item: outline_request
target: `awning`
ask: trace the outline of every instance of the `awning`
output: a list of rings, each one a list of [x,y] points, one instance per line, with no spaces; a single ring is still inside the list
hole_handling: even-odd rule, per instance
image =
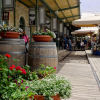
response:
[[[57,17],[59,20],[64,22],[64,24],[67,24],[65,25],[70,24],[71,24],[73,20],[79,19],[80,17],[80,0],[62,0],[64,1],[60,0],[38,0],[38,6],[45,6],[46,8],[46,17],[47,15],[50,19],[51,18],[50,15],[50,10],[52,13],[52,17]],[[26,6],[29,7],[35,7],[36,5],[36,0],[17,0]]]

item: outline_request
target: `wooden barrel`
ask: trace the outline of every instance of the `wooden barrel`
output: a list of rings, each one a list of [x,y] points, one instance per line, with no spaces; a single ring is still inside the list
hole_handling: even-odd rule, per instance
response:
[[[24,39],[0,39],[0,55],[6,56],[4,55],[7,54],[11,55],[11,57],[10,57],[8,62],[8,66],[9,68],[12,64],[16,65],[13,59],[14,58],[19,60],[21,60],[17,62],[17,66],[21,66],[19,67],[25,66],[25,56],[26,52]]]
[[[42,64],[46,66],[48,66],[57,67],[58,65],[58,59],[56,45],[54,42],[32,42],[31,44],[30,42],[29,50],[28,61],[28,65],[31,66],[31,69],[35,70],[33,69],[37,69],[41,66],[39,65]]]

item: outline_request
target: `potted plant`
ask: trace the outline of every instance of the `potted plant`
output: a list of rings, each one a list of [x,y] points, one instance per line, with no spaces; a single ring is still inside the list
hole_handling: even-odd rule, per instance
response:
[[[52,74],[48,77],[46,77],[40,80],[33,81],[29,82],[29,88],[32,89],[30,90],[34,92],[35,90],[36,94],[37,95],[35,95],[33,100],[36,100],[34,99],[39,100],[41,99],[37,99],[38,97],[38,96],[42,98],[41,100],[57,100],[61,100],[61,98],[66,99],[66,98],[70,98],[71,94],[71,85],[70,81],[65,79],[65,77],[57,76],[54,74]],[[44,99],[43,98],[44,96]]]
[[[0,36],[3,38],[18,38],[21,33],[23,33],[23,30],[21,28],[17,28],[10,26],[12,27],[10,27],[5,24],[4,26],[0,26]]]
[[[49,41],[53,38],[57,38],[56,37],[55,33],[47,29],[46,30],[42,30],[36,31],[32,33],[32,38],[33,38],[35,42],[51,42]]]

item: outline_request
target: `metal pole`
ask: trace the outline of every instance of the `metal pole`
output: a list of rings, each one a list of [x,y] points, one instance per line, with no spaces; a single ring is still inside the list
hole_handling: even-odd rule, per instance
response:
[[[36,31],[38,31],[38,0],[36,0],[36,17],[37,15],[36,22]]]
[[[59,36],[59,30],[60,32],[59,26],[59,22],[58,24],[58,47],[60,50],[59,41],[60,41]]]
[[[52,13],[50,9],[50,15],[51,19],[50,22],[50,29],[52,32]]]
[[[32,42],[32,37],[31,39],[32,34],[31,36],[32,30],[30,25],[30,42]]]
[[[40,25],[40,31],[42,29],[42,25]]]
[[[16,6],[16,0],[15,0],[15,4],[14,13],[14,25],[16,28],[16,8],[15,10]]]
[[[99,45],[100,43],[100,27],[99,29]]]
[[[2,20],[2,0],[0,0],[0,24],[3,25]]]

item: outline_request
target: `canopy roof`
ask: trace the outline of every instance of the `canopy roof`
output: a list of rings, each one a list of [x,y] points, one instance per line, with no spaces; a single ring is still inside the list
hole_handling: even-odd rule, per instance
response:
[[[88,17],[76,20],[72,21],[72,23],[74,26],[81,27],[97,27],[100,23],[100,16],[91,16],[93,17]]]
[[[46,8],[46,14],[50,19],[50,9],[52,13],[52,17],[56,17],[61,21],[62,21],[66,24],[71,24],[73,20],[75,20],[80,18],[80,0],[38,0],[38,4],[39,6],[44,5]],[[35,7],[36,5],[36,0],[17,0],[20,2],[24,4],[25,6],[30,7]],[[55,11],[59,11],[58,15],[56,12],[55,14]],[[65,18],[65,22],[63,21]]]

